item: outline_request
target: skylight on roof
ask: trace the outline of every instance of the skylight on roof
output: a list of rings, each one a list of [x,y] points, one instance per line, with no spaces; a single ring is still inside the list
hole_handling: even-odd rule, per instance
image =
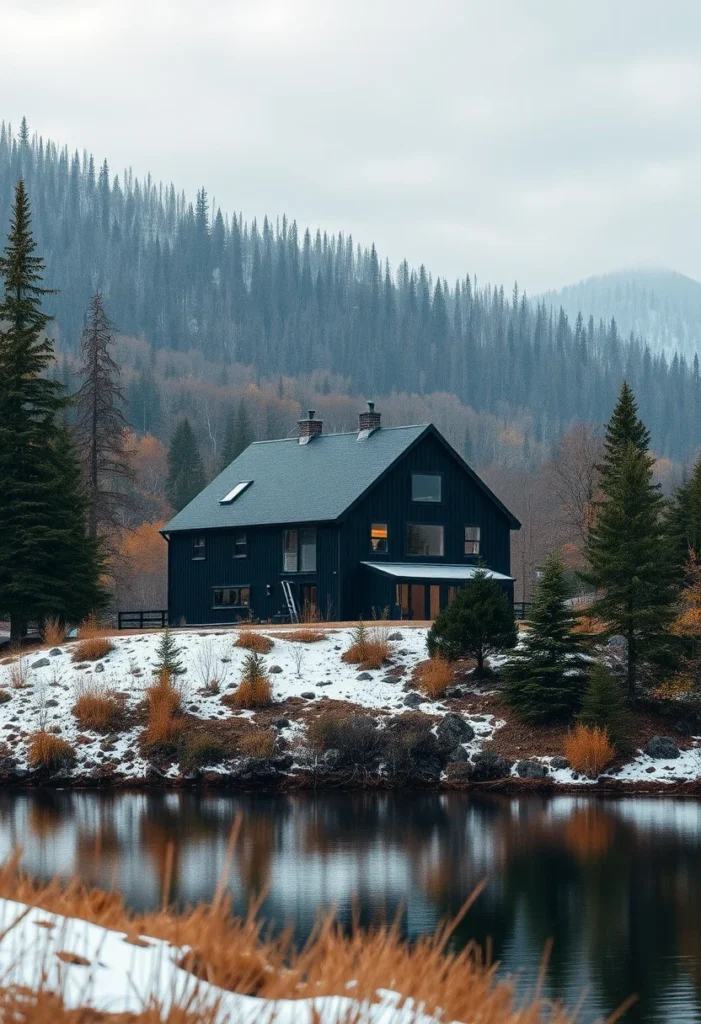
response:
[[[247,488],[248,488],[253,481],[248,481],[238,482],[219,502],[221,504],[227,504],[231,503]]]

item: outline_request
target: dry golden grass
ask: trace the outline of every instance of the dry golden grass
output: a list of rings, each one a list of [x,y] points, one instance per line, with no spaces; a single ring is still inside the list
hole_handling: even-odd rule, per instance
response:
[[[184,731],[184,722],[180,716],[181,708],[181,693],[173,683],[168,669],[163,669],[148,689],[146,694],[147,712],[147,724],[142,739],[143,743],[154,751],[161,749],[165,752],[175,744]]]
[[[353,632],[353,642],[347,651],[342,654],[342,660],[347,663],[358,665],[361,670],[367,670],[380,669],[390,656],[390,647],[387,637],[387,630],[381,627],[368,628],[361,621]]]
[[[248,656],[240,683],[236,690],[223,698],[223,702],[240,709],[254,709],[268,706],[272,700],[272,685],[263,664],[260,660],[257,653],[253,653]]]
[[[240,633],[234,645],[236,647],[244,648],[259,654],[267,654],[273,648],[274,644],[272,640],[267,636],[261,633],[250,631],[245,631]]]
[[[99,684],[92,683],[79,686],[76,693],[76,701],[72,710],[80,729],[85,731],[110,732],[117,730],[120,725],[124,707],[124,701],[117,696],[114,690]]]
[[[50,647],[57,647],[64,643],[65,639],[65,626],[56,617],[49,617],[44,624],[42,635],[44,644]]]
[[[319,629],[304,628],[281,633],[272,634],[275,638],[298,643],[315,643],[325,639],[327,635],[324,631]]]
[[[256,729],[246,733],[241,737],[240,744],[240,748],[241,752],[249,756],[263,758],[272,756],[274,751],[275,739],[275,730],[270,730]]]
[[[433,699],[442,698],[447,688],[454,683],[453,669],[448,661],[441,657],[435,657],[418,664],[415,673],[416,686],[424,693]]]
[[[99,660],[103,658],[114,649],[114,645],[108,638],[96,636],[79,639],[72,651],[71,656],[74,663]]]
[[[17,690],[26,688],[29,684],[29,662],[27,657],[23,655],[23,650],[20,644],[13,643],[10,648],[11,655],[10,662],[10,684],[12,688]]]
[[[331,747],[335,736],[357,713],[355,709],[338,705],[328,710],[323,711],[314,718],[308,721],[304,745],[316,753],[322,753]]]
[[[353,979],[353,999],[376,1001],[379,989],[391,989],[421,1005],[425,1014],[438,1014],[442,1020],[477,1021],[489,1024],[572,1024],[573,1018],[558,1007],[551,1009],[537,997],[526,1005],[516,995],[514,982],[497,978],[495,968],[487,964],[479,946],[473,942],[456,951],[450,940],[482,887],[478,888],[454,920],[410,944],[402,940],[399,922],[366,931],[355,928],[350,934],[330,917],[320,921],[311,939],[300,952],[293,949],[289,930],[275,939],[264,929],[254,906],[246,918],[233,917],[225,883],[221,883],[212,903],[180,914],[164,910],[137,916],[128,913],[119,894],[89,890],[77,880],[64,887],[56,880],[46,885],[17,874],[18,857],[0,872],[0,895],[52,912],[82,919],[126,934],[126,941],[143,946],[140,936],[150,936],[190,949],[180,965],[225,990],[267,999],[292,999],[349,994],[348,981]],[[116,1020],[100,1014],[67,1013],[57,998],[44,994],[34,997],[25,991],[17,1005],[9,993],[3,991],[0,1006],[2,1017],[24,1024],[93,1024]],[[195,1013],[187,1015],[182,1010],[165,1018],[171,1024],[209,1024],[209,1018]],[[124,1024],[158,1024],[161,1019],[151,1007],[140,1014],[118,1019]],[[226,866],[230,871],[235,846],[231,841]]]
[[[73,747],[66,741],[55,735],[44,730],[38,730],[30,735],[28,749],[28,762],[33,769],[45,768],[54,770],[63,767],[68,767],[75,761],[75,753]]]
[[[575,770],[592,778],[598,776],[614,758],[615,750],[609,739],[607,731],[598,727],[590,728],[579,723],[567,736],[564,743],[564,753]]]

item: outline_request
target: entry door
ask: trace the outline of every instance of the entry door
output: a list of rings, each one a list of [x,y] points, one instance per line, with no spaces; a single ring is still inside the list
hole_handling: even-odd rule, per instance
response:
[[[299,586],[299,614],[303,621],[315,621],[318,617],[317,584],[304,584]]]
[[[415,620],[423,620],[426,616],[426,587],[422,584],[416,584],[412,583],[410,586],[410,598],[411,618]]]

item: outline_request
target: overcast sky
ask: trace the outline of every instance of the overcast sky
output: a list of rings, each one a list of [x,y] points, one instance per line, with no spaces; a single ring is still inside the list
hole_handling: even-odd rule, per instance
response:
[[[17,124],[23,113],[38,133],[108,160],[112,173],[128,165],[183,188],[190,198],[202,184],[225,211],[240,210],[248,217],[286,213],[303,226],[349,232],[364,245],[373,242],[394,268],[403,257],[450,279],[475,271],[481,281],[518,282],[531,293],[632,264],[666,266],[701,279],[701,3],[697,0],[287,0],[88,0],[0,0],[0,116]]]

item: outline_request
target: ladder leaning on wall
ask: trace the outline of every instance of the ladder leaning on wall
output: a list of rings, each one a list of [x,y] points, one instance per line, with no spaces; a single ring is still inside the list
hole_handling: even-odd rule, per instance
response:
[[[294,623],[299,623],[299,616],[289,580],[284,580],[282,580],[282,587],[287,607],[290,617],[290,621]]]

